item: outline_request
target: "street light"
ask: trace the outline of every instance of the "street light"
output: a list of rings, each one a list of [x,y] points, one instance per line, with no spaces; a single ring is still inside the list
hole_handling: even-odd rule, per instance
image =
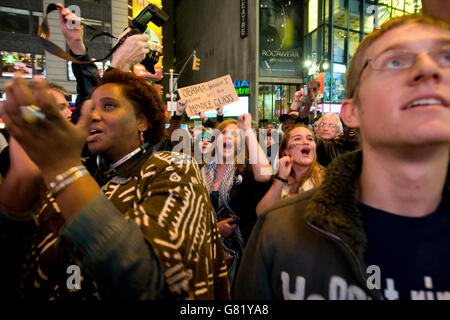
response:
[[[315,77],[317,77],[317,73],[321,70],[328,70],[329,66],[328,60],[327,59],[325,54],[325,58],[321,59],[318,61],[316,52],[312,52],[312,58],[308,57],[304,63],[305,67],[313,71]]]

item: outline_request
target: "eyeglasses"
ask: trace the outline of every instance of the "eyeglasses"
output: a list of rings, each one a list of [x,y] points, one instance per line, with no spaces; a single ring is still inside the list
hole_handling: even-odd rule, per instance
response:
[[[325,128],[327,126],[332,129],[336,127],[336,125],[334,124],[328,123],[330,124],[322,123],[320,125],[321,128]]]
[[[445,46],[439,49],[431,51],[419,53],[415,53],[403,50],[390,50],[383,52],[377,56],[368,58],[365,63],[359,75],[360,78],[362,73],[369,63],[372,63],[372,69],[381,71],[398,70],[403,70],[411,68],[416,62],[418,55],[423,53],[427,53],[438,66],[442,68],[446,68],[450,67],[450,46]]]

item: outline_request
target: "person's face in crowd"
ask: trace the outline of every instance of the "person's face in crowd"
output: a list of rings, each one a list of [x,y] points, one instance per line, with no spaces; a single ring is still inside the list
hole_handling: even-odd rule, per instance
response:
[[[228,124],[222,131],[217,140],[217,148],[218,156],[225,160],[226,159],[234,158],[237,152],[240,141],[240,130],[237,124]]]
[[[72,111],[69,109],[70,105],[68,101],[66,99],[63,94],[62,94],[58,91],[54,89],[49,89],[48,93],[49,92],[55,101],[62,115],[69,120],[71,120]]]
[[[338,134],[338,128],[336,123],[334,120],[327,118],[322,118],[320,122],[319,123],[319,130],[318,128],[320,138],[326,140],[335,138]]]
[[[266,140],[266,146],[268,147],[272,145],[272,139],[271,135],[267,135]]]
[[[348,107],[343,114],[348,112],[347,125],[354,127],[360,127],[363,145],[396,147],[425,146],[440,144],[450,145],[450,68],[440,67],[426,52],[438,50],[449,46],[450,40],[450,31],[432,26],[414,23],[401,26],[389,31],[372,44],[365,54],[363,58],[376,57],[381,53],[391,49],[405,50],[417,54],[415,62],[409,69],[396,70],[395,65],[389,70],[374,70],[370,63],[363,71],[360,76],[358,99],[351,99]],[[448,62],[449,56],[441,58]]]
[[[199,144],[200,150],[202,154],[205,154],[209,152],[212,144],[210,140],[207,138],[203,138],[198,142]]]
[[[272,123],[268,123],[270,124],[267,124],[266,128],[267,132],[267,134],[271,134],[271,132],[273,128],[273,124]]]
[[[295,164],[302,166],[310,166],[313,162],[316,151],[316,146],[313,135],[310,130],[304,127],[299,127],[292,130],[288,141],[287,150],[283,153],[292,157]]]
[[[319,120],[318,120],[314,122],[313,125],[314,132],[316,136],[320,138],[319,131]]]
[[[134,108],[130,101],[125,98],[119,85],[109,83],[99,87],[93,92],[92,97],[93,108],[92,115],[92,123],[90,127],[90,134],[87,139],[89,151],[94,154],[103,153],[110,157],[111,161],[115,162],[138,147],[140,143],[139,131],[144,131],[148,128],[146,116],[141,115],[138,117]]]
[[[295,124],[295,120],[291,118],[288,118],[283,122],[282,127],[283,132],[286,132],[286,130],[290,129],[288,128],[294,125]]]

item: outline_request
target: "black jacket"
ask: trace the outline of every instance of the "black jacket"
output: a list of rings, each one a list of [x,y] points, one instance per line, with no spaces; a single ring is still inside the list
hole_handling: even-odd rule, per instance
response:
[[[329,165],[325,180],[321,186],[295,197],[280,201],[263,214],[257,223],[247,245],[235,284],[233,295],[235,299],[383,299],[378,289],[368,289],[367,279],[371,274],[366,273],[366,267],[363,257],[366,241],[366,237],[358,208],[359,178],[361,170],[362,152],[357,151],[340,156]],[[444,192],[443,199],[449,198],[449,185],[448,180]]]

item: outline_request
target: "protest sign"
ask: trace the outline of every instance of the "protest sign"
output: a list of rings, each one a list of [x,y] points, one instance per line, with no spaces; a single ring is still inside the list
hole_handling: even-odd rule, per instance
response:
[[[229,104],[238,101],[239,99],[232,81],[230,75],[227,75],[222,77],[206,82],[191,86],[177,89],[180,96],[180,98],[186,100],[187,104],[186,111],[187,116],[190,117],[201,111],[206,112],[204,111],[214,110],[221,106]]]

